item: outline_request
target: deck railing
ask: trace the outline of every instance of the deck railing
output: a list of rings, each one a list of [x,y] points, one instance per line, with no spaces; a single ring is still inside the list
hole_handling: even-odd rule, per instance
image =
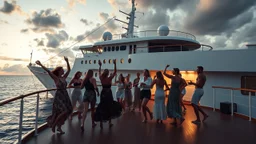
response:
[[[192,34],[185,32],[173,30],[169,30],[169,32],[168,36],[172,36],[185,38],[189,39],[196,40],[196,37]],[[142,31],[134,32],[133,34],[135,38],[140,37],[146,37],[159,36],[158,34],[158,30],[144,30],[146,31]],[[113,40],[121,39],[126,36],[123,34],[113,34]]]
[[[19,122],[19,128],[17,144],[21,144],[22,140],[22,134],[23,114],[24,102],[24,98],[37,95],[36,96],[36,110],[35,125],[35,129],[34,127],[35,132],[34,133],[36,137],[38,134],[38,121],[39,105],[39,101],[40,95],[38,94],[44,93],[46,92],[48,96],[48,92],[55,91],[59,89],[46,89],[48,90],[43,90],[37,91],[23,95],[18,96],[13,98],[11,98],[4,100],[0,101],[0,107],[15,101],[18,100],[20,100],[20,105]],[[67,88],[69,95],[71,94],[71,88]],[[101,90],[101,85],[98,85],[99,90]]]
[[[238,88],[229,87],[219,86],[212,86],[213,92],[213,105],[212,107],[214,112],[216,108],[215,103],[216,105],[216,89],[219,89],[230,90],[230,96],[231,110],[231,114],[233,117],[234,113],[233,107],[234,103],[234,91],[245,91],[249,92],[248,99],[248,113],[249,121],[253,120],[252,119],[252,92],[255,93],[256,93],[256,90],[252,89]]]

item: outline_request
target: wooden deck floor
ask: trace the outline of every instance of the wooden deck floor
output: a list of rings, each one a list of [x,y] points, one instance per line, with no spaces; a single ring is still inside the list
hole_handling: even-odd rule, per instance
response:
[[[90,115],[86,121],[84,134],[80,132],[80,123],[76,117],[74,117],[73,121],[67,121],[63,127],[63,131],[67,132],[63,135],[53,134],[49,128],[41,132],[38,137],[34,137],[26,143],[29,144],[172,144],[225,144],[223,143],[232,144],[251,144],[256,143],[256,124],[240,118],[222,114],[218,112],[213,112],[210,110],[206,110],[210,117],[206,121],[200,125],[195,125],[190,122],[195,119],[192,107],[187,104],[187,112],[185,116],[185,121],[181,127],[175,127],[169,124],[171,120],[164,121],[164,124],[156,124],[155,121],[150,121],[146,124],[142,123],[142,114],[138,112],[126,112],[120,118],[113,120],[114,127],[108,129],[108,123],[104,123],[104,127],[101,131],[99,124],[93,129],[91,126]],[[152,110],[153,102],[150,102],[150,106]]]

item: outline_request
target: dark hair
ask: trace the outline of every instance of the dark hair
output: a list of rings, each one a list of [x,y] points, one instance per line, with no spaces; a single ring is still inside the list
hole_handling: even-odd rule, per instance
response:
[[[204,70],[203,66],[197,66],[198,69],[202,71]]]
[[[85,77],[84,80],[85,81],[89,80],[92,76],[93,78],[93,72],[90,68],[87,72]]]
[[[59,66],[57,67],[53,70],[52,71],[53,74],[57,76],[59,76],[59,72],[62,68],[63,70],[63,67]]]
[[[161,71],[157,71],[156,75],[157,77],[158,78],[162,80],[164,80],[164,78]]]
[[[125,77],[124,79],[123,75],[121,75],[120,79],[123,84],[125,83]]]
[[[179,75],[180,75],[180,71],[179,68],[173,68],[173,72],[174,70],[176,74]]]
[[[109,70],[108,69],[104,69],[103,73],[100,75],[105,78],[109,75]]]
[[[79,74],[83,74],[81,73],[83,72],[77,71],[74,76],[73,79],[79,79],[77,78]]]
[[[147,69],[145,69],[143,70],[147,72],[147,76],[150,77],[151,77],[150,74],[149,70]]]

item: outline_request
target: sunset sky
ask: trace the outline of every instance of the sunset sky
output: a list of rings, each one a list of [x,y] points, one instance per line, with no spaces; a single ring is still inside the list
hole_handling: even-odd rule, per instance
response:
[[[126,17],[118,12],[119,9],[130,13],[131,2],[128,0],[15,0],[0,0],[0,28],[1,32],[0,39],[0,75],[30,74],[26,66],[29,62],[31,52],[33,51],[33,55],[32,62],[38,59],[45,61],[51,57],[56,55],[57,56],[43,64],[61,64],[63,55],[67,55],[72,63],[78,53],[72,46],[80,40],[84,38],[98,27],[115,16],[119,19],[126,21]],[[212,45],[216,49],[234,49],[245,48],[247,44],[256,44],[256,0],[157,0],[137,0],[137,10],[135,24],[140,26],[134,31],[148,30],[157,29],[161,24],[168,25],[171,30],[176,30],[188,32],[194,34],[200,43]],[[101,40],[101,36],[104,31],[109,31],[113,33],[123,33],[126,31],[120,27],[125,25],[117,21],[111,21],[82,41],[74,46],[91,43]],[[63,54],[57,55],[60,52],[65,49],[67,49]]]

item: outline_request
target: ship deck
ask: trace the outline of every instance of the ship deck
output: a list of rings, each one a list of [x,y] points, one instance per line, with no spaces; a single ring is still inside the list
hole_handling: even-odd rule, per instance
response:
[[[72,121],[68,120],[63,127],[63,129],[66,133],[62,135],[52,133],[50,128],[41,131],[37,137],[33,137],[24,143],[29,144],[72,144],[70,143],[80,144],[84,143],[91,144],[155,144],[164,144],[170,143],[179,144],[214,144],[221,143],[244,144],[250,144],[255,143],[256,139],[255,135],[256,133],[256,123],[234,116],[226,115],[219,112],[214,112],[209,109],[205,109],[209,116],[209,118],[203,123],[199,125],[192,124],[191,121],[195,119],[192,107],[190,105],[186,105],[187,109],[185,116],[185,120],[181,127],[175,127],[169,123],[173,120],[168,119],[162,124],[156,124],[155,121],[148,121],[148,123],[142,123],[142,113],[138,112],[126,112],[120,117],[113,120],[114,127],[109,128],[107,123],[104,124],[104,128],[100,130],[99,123],[95,128],[91,128],[90,113],[88,115],[85,126],[85,131],[81,134],[80,127],[80,123],[76,116]],[[149,106],[152,111],[153,101],[149,101]]]

